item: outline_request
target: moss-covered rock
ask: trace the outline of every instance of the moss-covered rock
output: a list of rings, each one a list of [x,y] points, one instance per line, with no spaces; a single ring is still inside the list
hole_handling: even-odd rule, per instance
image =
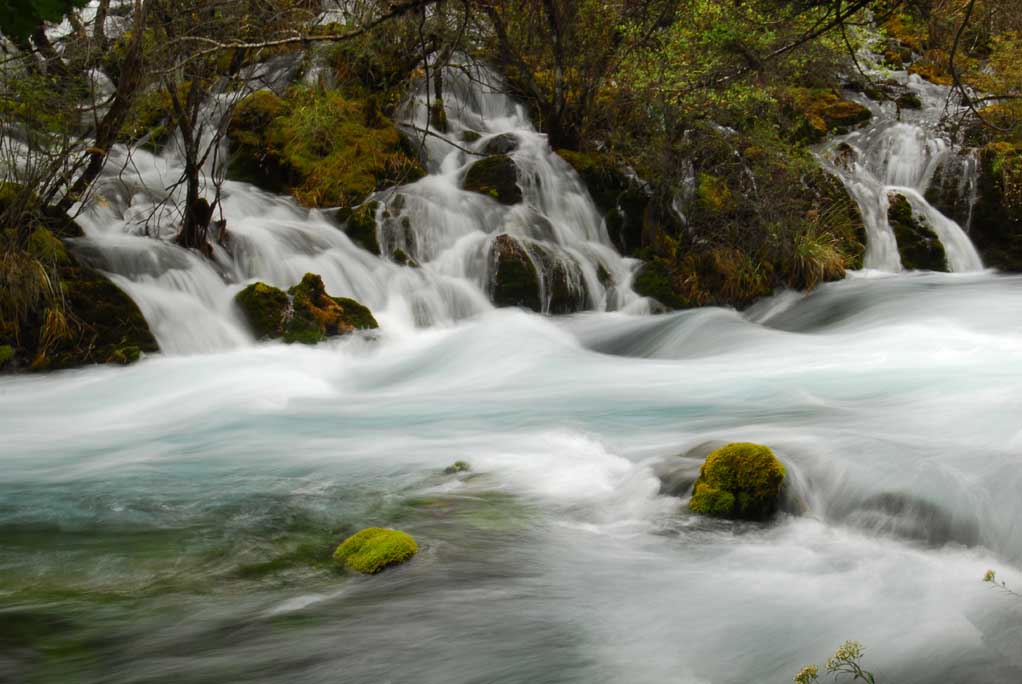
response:
[[[987,265],[1007,272],[1022,272],[1022,146],[1006,142],[992,142],[981,150],[977,201],[973,209],[970,236]]]
[[[310,273],[305,275],[300,283],[285,292],[261,282],[250,285],[236,295],[235,300],[258,339],[281,339],[289,343],[315,344],[330,337],[347,334],[357,330],[378,328],[378,323],[368,308],[353,299],[328,295],[320,276]]]
[[[456,474],[470,471],[471,469],[470,465],[466,462],[462,460],[458,460],[451,465],[446,467],[443,472],[448,475]]]
[[[233,114],[228,131],[233,146],[229,177],[252,182],[272,191],[289,190],[300,203],[311,207],[354,207],[376,190],[421,178],[426,172],[399,130],[380,111],[379,104],[371,95],[361,98],[296,85],[282,98],[267,91],[253,93],[240,103]]]
[[[632,288],[639,295],[653,299],[665,306],[674,309],[682,309],[690,307],[691,303],[680,294],[673,281],[674,275],[671,265],[665,260],[661,258],[654,258],[640,266],[633,279]]]
[[[510,205],[516,204],[522,201],[523,197],[522,191],[517,182],[517,168],[513,160],[508,155],[493,155],[473,163],[468,169],[463,184],[464,189],[485,195],[503,204]]]
[[[55,322],[50,314],[44,314],[38,319],[33,318],[23,323],[20,344],[14,344],[15,356],[12,367],[29,367],[35,371],[54,370],[101,363],[126,365],[138,360],[142,354],[158,351],[158,346],[141,312],[131,298],[100,272],[81,264],[69,253],[66,261],[58,270],[67,310]]]
[[[706,459],[694,486],[689,508],[694,512],[706,515],[735,519],[764,520],[775,514],[779,507],[781,490],[785,477],[785,468],[768,447],[751,443],[733,443],[712,452]]]
[[[338,546],[333,556],[335,562],[352,570],[365,574],[376,574],[389,567],[406,562],[418,552],[418,545],[410,535],[397,530],[373,527],[365,529],[349,537]]]
[[[923,105],[922,101],[918,95],[913,92],[906,92],[896,99],[896,103],[899,108],[917,110],[922,109]]]
[[[888,223],[894,231],[903,267],[912,270],[927,270],[947,272],[949,270],[944,246],[923,217],[916,215],[911,204],[904,195],[892,193],[888,197],[889,202],[888,215]]]
[[[868,108],[857,103],[843,98],[835,90],[792,87],[783,91],[782,98],[789,110],[796,115],[791,133],[794,139],[817,143],[830,133],[846,130],[870,120],[873,115]]]
[[[284,328],[290,308],[290,302],[286,293],[279,289],[268,285],[262,282],[257,282],[246,287],[235,296],[235,300],[244,315],[257,339],[269,339],[278,338],[283,335]]]
[[[510,235],[503,234],[496,236],[492,244],[490,255],[490,298],[497,307],[523,307],[538,312],[542,310],[541,287],[538,270],[530,255],[521,242]]]
[[[7,363],[13,359],[15,354],[14,346],[5,344],[0,346],[0,370],[2,370]]]
[[[369,309],[352,299],[328,296],[320,276],[309,273],[304,276],[302,281],[288,291],[291,301],[291,314],[284,331],[283,340],[290,343],[295,342],[314,344],[329,337],[348,334],[356,330],[377,328],[378,324]]]

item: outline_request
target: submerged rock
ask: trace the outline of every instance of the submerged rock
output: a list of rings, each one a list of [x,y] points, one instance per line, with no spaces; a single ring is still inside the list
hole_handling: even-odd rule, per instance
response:
[[[348,538],[339,545],[333,555],[334,562],[364,574],[377,574],[388,567],[406,562],[418,552],[418,545],[410,535],[397,530],[373,527],[364,529]]]
[[[488,155],[506,155],[518,149],[519,143],[517,136],[512,133],[502,133],[486,141],[483,145],[482,152]]]
[[[369,309],[353,299],[327,295],[321,276],[309,273],[305,275],[303,281],[286,292],[261,282],[250,285],[236,295],[235,300],[258,339],[275,339],[282,338],[285,342],[313,344],[334,336],[348,334],[356,330],[377,328],[378,324]]]
[[[751,443],[733,443],[711,452],[700,470],[689,505],[690,510],[706,515],[735,519],[764,520],[774,515],[780,506],[781,488],[785,478],[785,468],[768,447]]]
[[[513,160],[505,154],[491,156],[478,161],[471,165],[466,174],[463,185],[463,189],[485,195],[505,205],[512,205],[521,202],[523,198],[522,191],[517,182],[517,168]]]
[[[930,227],[925,218],[915,214],[911,204],[904,195],[891,193],[889,197],[888,222],[894,232],[903,267],[912,270],[926,270],[947,272],[949,270],[944,246]]]

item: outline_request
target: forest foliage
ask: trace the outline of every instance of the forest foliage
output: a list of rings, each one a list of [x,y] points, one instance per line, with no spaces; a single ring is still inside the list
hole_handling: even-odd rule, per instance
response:
[[[0,345],[18,341],[25,326],[51,321],[40,340],[72,336],[75,324],[55,250],[38,250],[40,229],[61,240],[73,236],[66,220],[94,200],[95,183],[114,150],[175,145],[185,164],[179,186],[143,229],[209,255],[225,237],[217,217],[219,191],[230,165],[220,157],[245,97],[267,84],[252,76],[275,60],[327,54],[327,69],[298,88],[276,89],[281,105],[259,139],[239,140],[287,171],[282,186],[306,204],[354,206],[383,184],[416,177],[414,151],[405,144],[427,133],[406,129],[400,145],[391,121],[413,84],[426,82],[436,130],[444,130],[444,68],[475,58],[494,66],[548,137],[588,182],[619,249],[649,262],[636,281],[669,305],[745,304],[781,285],[808,289],[862,263],[861,220],[842,186],[821,171],[810,146],[823,136],[856,123],[869,114],[844,98],[842,87],[870,88],[860,64],[870,51],[893,70],[907,57],[915,74],[956,87],[972,110],[960,126],[994,150],[998,167],[1015,168],[1022,127],[1022,1],[1012,0],[352,0],[324,12],[323,2],[304,0],[16,0],[0,8],[0,128],[2,292],[0,304]],[[333,140],[324,147],[314,137],[336,126],[365,139],[372,156],[392,155],[382,167],[363,171],[352,159],[361,153]],[[794,187],[784,197],[762,195],[761,187]]]

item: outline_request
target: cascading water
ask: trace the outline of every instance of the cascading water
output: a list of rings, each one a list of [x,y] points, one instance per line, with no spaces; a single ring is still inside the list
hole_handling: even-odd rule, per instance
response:
[[[643,305],[627,288],[630,265],[609,248],[585,193],[511,101],[451,76],[446,94],[451,141],[475,130],[481,139],[460,145],[476,152],[511,132],[525,201],[511,208],[459,188],[472,154],[427,135],[431,176],[379,195],[380,242],[387,256],[401,248],[423,266],[406,268],[356,247],[330,216],[236,182],[225,185],[224,205],[233,243],[209,261],[140,231],[180,168],[171,151],[116,158],[101,188],[80,247],[138,301],[166,352],[126,368],[101,367],[0,379],[0,681],[300,684],[537,682],[729,684],[788,681],[806,663],[823,661],[845,639],[861,640],[876,681],[914,684],[1022,681],[1018,602],[979,579],[992,566],[1011,588],[1022,587],[1021,472],[1022,280],[986,272],[955,275],[915,273],[826,284],[810,295],[784,292],[743,313],[711,307],[661,316],[628,316]],[[252,278],[288,287],[307,271],[321,272],[331,293],[353,295],[373,307],[383,326],[377,340],[351,336],[315,346],[253,343],[233,309],[232,295]],[[691,448],[722,440],[769,443],[789,470],[789,511],[768,525],[700,518],[687,511],[688,488],[666,488],[699,472]],[[885,235],[882,196],[893,185],[917,202],[941,145],[908,122],[884,121],[858,134],[860,171],[843,177],[875,213],[870,238]],[[572,272],[591,312],[557,318],[492,307],[487,299],[493,246],[502,231],[520,239],[543,274]],[[371,525],[400,527],[417,538],[421,550],[411,563],[369,578],[340,574],[329,565],[332,549],[347,533]],[[872,238],[870,266],[897,268],[897,252]],[[409,127],[425,127],[422,94],[406,113]],[[455,459],[470,462],[470,473],[443,474]]]
[[[624,259],[611,247],[600,216],[572,168],[550,150],[545,137],[535,131],[523,110],[500,91],[498,79],[482,66],[464,66],[445,73],[448,125],[443,133],[430,127],[425,91],[417,94],[405,108],[406,126],[413,135],[423,130],[429,175],[418,182],[377,193],[379,234],[384,256],[378,257],[354,244],[328,212],[303,210],[291,200],[267,194],[245,183],[226,181],[220,201],[230,234],[229,250],[216,245],[212,262],[168,242],[176,227],[174,214],[159,204],[166,196],[155,189],[172,186],[183,168],[172,144],[158,156],[143,150],[116,150],[96,190],[100,201],[80,217],[88,238],[79,247],[137,301],[163,351],[177,353],[229,349],[251,340],[232,303],[232,296],[247,283],[258,279],[283,289],[297,283],[305,272],[319,273],[331,294],[356,298],[377,312],[382,323],[394,330],[452,322],[491,309],[487,295],[492,286],[495,236],[506,233],[522,243],[540,278],[542,310],[562,313],[567,310],[645,308],[628,286],[634,261]],[[467,168],[496,144],[509,153],[517,167],[524,200],[510,207],[460,187]],[[399,249],[417,261],[418,269],[400,266],[389,258]],[[557,278],[568,304],[552,301]],[[470,130],[477,139],[471,143],[446,142],[466,138]]]
[[[920,109],[902,108],[894,101],[879,103],[864,96],[856,96],[856,101],[870,108],[873,113],[872,122],[862,128],[829,140],[820,156],[824,164],[840,177],[858,204],[863,215],[868,235],[865,263],[867,269],[898,272],[902,269],[896,237],[888,221],[889,196],[893,193],[903,195],[934,232],[945,248],[949,269],[954,272],[978,271],[983,268],[981,259],[962,227],[933,207],[924,197],[937,169],[950,155],[950,146],[939,130],[939,124],[953,98],[950,88],[923,81],[918,75],[897,72],[885,76],[920,99]],[[969,184],[967,175],[962,184]]]

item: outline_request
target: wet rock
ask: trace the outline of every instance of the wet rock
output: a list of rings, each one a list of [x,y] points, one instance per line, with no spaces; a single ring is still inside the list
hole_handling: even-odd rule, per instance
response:
[[[490,254],[490,298],[497,307],[522,307],[538,312],[542,310],[541,287],[538,270],[530,255],[521,242],[510,235],[502,234],[494,238]]]
[[[523,198],[522,191],[517,182],[517,168],[513,160],[506,155],[494,155],[478,161],[470,166],[464,180],[463,186],[465,190],[479,193],[487,196],[503,204],[510,205],[520,203]]]
[[[578,312],[588,309],[588,294],[581,268],[570,256],[552,248],[536,245],[533,250],[537,257],[543,287],[544,303],[543,310],[552,314],[565,314]]]
[[[339,212],[338,217],[344,224],[346,233],[351,240],[368,251],[376,255],[380,255],[381,250],[378,238],[376,217],[379,206],[378,201],[370,201],[353,210],[343,209]]]
[[[482,152],[487,155],[506,155],[518,149],[519,145],[518,137],[512,133],[503,133],[487,140],[482,147]]]
[[[947,272],[949,270],[945,250],[937,236],[932,230],[924,217],[916,215],[911,204],[903,195],[891,193],[889,197],[888,222],[895,234],[903,267],[912,270],[927,270]]]
[[[710,516],[734,519],[763,520],[770,518],[777,512],[781,501],[781,490],[785,477],[785,468],[768,447],[750,443],[733,443],[718,449],[708,455],[695,482],[689,508],[694,512]]]
[[[665,259],[655,258],[641,265],[633,278],[632,287],[635,292],[641,296],[650,298],[671,309],[681,309],[688,308],[692,305],[678,294],[673,281],[674,276],[670,265]]]
[[[418,552],[418,545],[411,536],[401,531],[384,528],[366,528],[344,540],[337,548],[333,556],[335,562],[352,570],[365,574],[376,574],[389,567],[407,562]]]
[[[985,146],[980,153],[980,170],[978,184],[978,197],[973,212],[970,236],[987,265],[1007,272],[1022,272],[1022,146],[996,141]]]
[[[885,534],[938,546],[953,542],[969,546],[979,543],[979,526],[975,520],[959,520],[935,503],[904,492],[885,492],[867,498],[850,511],[847,518],[850,523],[873,532]]]

